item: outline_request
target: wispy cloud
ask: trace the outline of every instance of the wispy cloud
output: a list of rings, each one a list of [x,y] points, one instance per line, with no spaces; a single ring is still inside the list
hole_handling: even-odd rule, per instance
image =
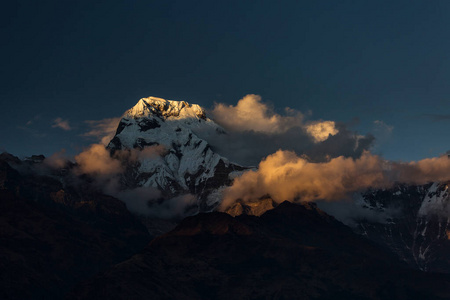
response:
[[[28,133],[35,138],[42,138],[47,136],[47,134],[40,131],[36,129],[25,126],[17,126],[17,128],[24,131]]]
[[[33,117],[26,122],[25,124],[15,127],[27,133],[33,137],[36,138],[43,138],[47,136],[47,133],[41,132],[38,128],[40,127],[35,125],[42,119],[41,115],[38,114]]]
[[[27,120],[26,126],[29,126],[33,124],[37,121],[41,119],[41,115],[35,115],[33,118],[28,121]]]
[[[99,144],[93,144],[90,148],[75,156],[75,159],[78,164],[79,172],[85,174],[93,174],[101,176],[110,177],[120,173],[124,170],[120,160],[111,157],[110,153],[103,145]]]
[[[121,117],[115,118],[108,118],[100,120],[89,120],[84,122],[90,127],[90,130],[82,135],[86,137],[92,137],[98,139],[103,145],[107,145],[114,135],[120,121]]]
[[[389,134],[393,132],[394,126],[389,125],[384,122],[385,121],[379,120],[375,120],[374,123],[375,127],[374,131],[377,132],[382,132],[386,134],[386,133]]]
[[[392,138],[392,134],[394,130],[394,126],[388,124],[381,120],[374,120],[372,128],[372,132],[376,140],[376,143],[374,143],[372,150],[376,152],[378,152],[381,150],[381,146],[387,142]]]
[[[52,129],[53,128],[58,128],[62,129],[66,131],[72,130],[72,127],[70,125],[68,120],[65,120],[59,117],[53,121]]]
[[[450,121],[450,114],[423,114],[420,116],[431,119],[433,121]]]

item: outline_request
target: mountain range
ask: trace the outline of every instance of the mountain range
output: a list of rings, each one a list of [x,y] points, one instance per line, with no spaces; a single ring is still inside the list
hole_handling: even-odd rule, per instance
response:
[[[207,112],[198,105],[151,97],[141,99],[136,105],[124,113],[110,142],[102,148],[107,157],[108,170],[85,171],[84,160],[54,164],[42,155],[21,159],[7,153],[0,154],[0,222],[2,230],[0,248],[2,259],[0,294],[2,299],[44,299],[51,298],[88,299],[101,298],[124,299],[229,299],[450,299],[450,217],[449,182],[432,182],[422,185],[396,183],[390,188],[365,190],[354,195],[357,213],[345,219],[332,217],[333,210],[321,210],[313,203],[300,202],[296,204],[285,202],[279,205],[267,195],[253,207],[238,200],[226,213],[217,212],[225,189],[240,175],[253,167],[236,164],[219,154],[220,150],[210,145],[208,137],[221,138],[229,133],[207,116]]]
[[[389,189],[364,191],[359,205],[364,209],[374,213],[379,217],[375,219],[359,218],[354,219],[356,232],[388,248],[401,259],[413,267],[425,271],[450,273],[450,207],[449,182],[436,182],[423,185],[411,185],[399,184]]]
[[[450,297],[450,276],[431,274],[409,269],[392,255],[317,208],[314,204],[294,204],[286,202],[258,217],[245,215],[234,217],[224,213],[201,214],[186,218],[172,231],[155,239],[140,253],[77,287],[68,299],[96,299],[100,298],[117,299],[317,299],[444,299]]]

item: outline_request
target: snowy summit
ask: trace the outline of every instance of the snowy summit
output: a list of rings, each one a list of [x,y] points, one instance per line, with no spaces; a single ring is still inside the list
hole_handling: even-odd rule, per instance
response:
[[[166,118],[175,118],[179,119],[188,118],[194,118],[206,120],[206,115],[205,110],[196,104],[191,105],[184,101],[180,101],[166,100],[161,98],[153,97],[149,97],[140,99],[138,103],[132,108],[125,113],[125,116],[133,118],[149,117],[154,115],[158,116],[162,116]]]
[[[131,173],[125,175],[125,189],[139,187],[151,187],[159,189],[166,198],[189,194],[197,196],[199,209],[201,211],[217,205],[217,199],[209,197],[217,189],[231,181],[227,176],[232,172],[243,168],[231,163],[226,159],[213,151],[207,141],[199,137],[195,132],[202,131],[208,131],[220,134],[224,132],[222,128],[206,116],[205,110],[196,104],[192,105],[184,101],[175,101],[152,97],[140,99],[136,105],[125,112],[119,124],[115,135],[106,148],[112,151],[137,149],[143,152],[154,147],[163,148],[158,157],[139,156],[137,168]]]

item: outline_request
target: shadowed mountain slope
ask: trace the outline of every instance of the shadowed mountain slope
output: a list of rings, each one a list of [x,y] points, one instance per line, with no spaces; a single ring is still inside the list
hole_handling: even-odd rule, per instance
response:
[[[410,269],[393,256],[366,239],[353,233],[351,229],[320,210],[313,204],[296,205],[286,202],[259,217],[247,216],[232,217],[224,213],[209,213],[186,218],[172,231],[156,239],[141,253],[74,289],[69,299],[96,299],[100,298],[119,299],[321,299],[442,299],[450,296],[450,276],[429,274]]]
[[[0,299],[60,299],[77,283],[131,256],[144,248],[151,239],[146,229],[126,208],[124,203],[112,197],[90,190],[87,183],[78,178],[81,184],[79,188],[64,183],[64,176],[56,177],[51,174],[39,175],[35,172],[25,172],[20,173],[9,165],[10,163],[24,170],[31,166],[29,161],[11,160],[12,155],[2,154],[0,160]]]

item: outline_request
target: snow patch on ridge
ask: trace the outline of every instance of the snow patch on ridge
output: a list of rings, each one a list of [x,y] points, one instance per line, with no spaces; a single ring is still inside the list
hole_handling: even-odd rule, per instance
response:
[[[423,200],[417,216],[427,216],[436,215],[444,217],[450,217],[450,198],[448,189],[448,185],[443,185],[438,182],[434,182],[431,186]]]

